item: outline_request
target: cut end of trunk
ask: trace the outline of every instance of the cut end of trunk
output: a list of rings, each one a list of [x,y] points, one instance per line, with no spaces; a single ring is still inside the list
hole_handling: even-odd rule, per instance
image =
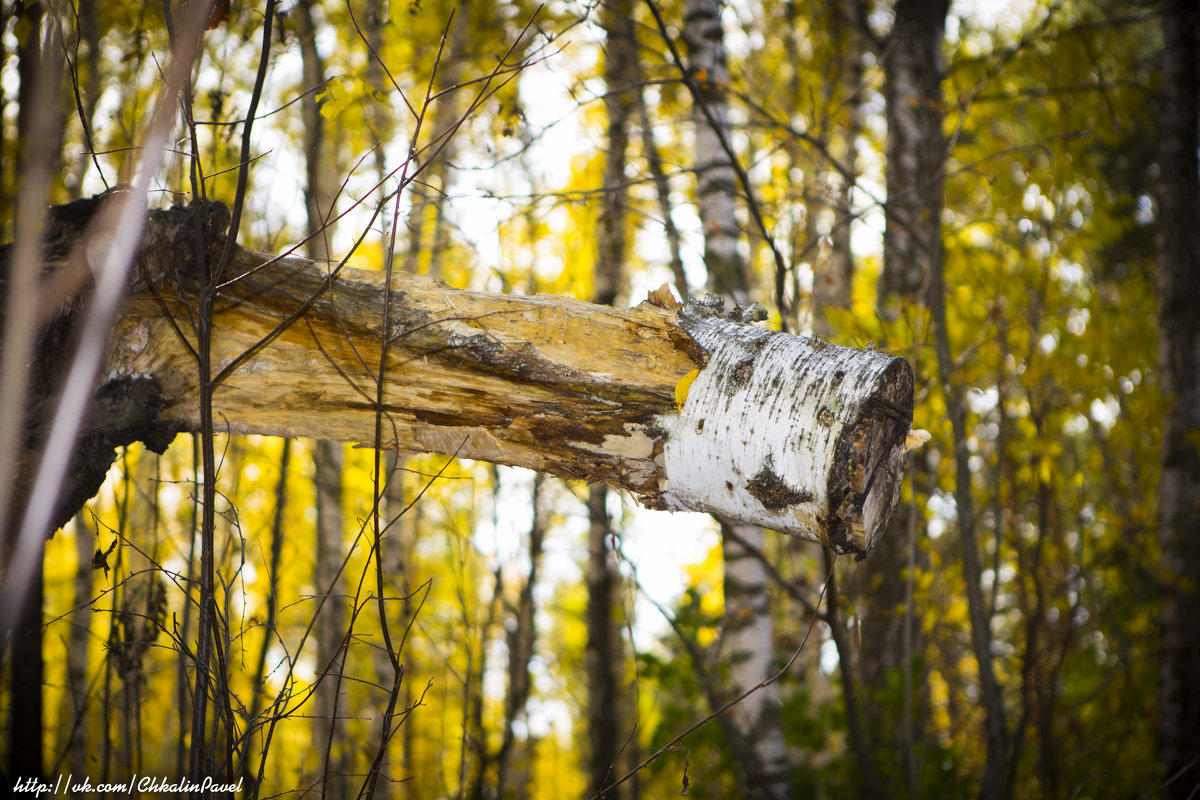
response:
[[[833,516],[830,531],[830,544],[840,553],[854,553],[861,560],[872,550],[883,533],[899,499],[900,489],[907,468],[914,388],[912,371],[907,361],[896,357],[888,366],[876,384],[878,390],[866,398],[858,419],[844,430],[836,450],[835,465],[830,475],[829,498]]]

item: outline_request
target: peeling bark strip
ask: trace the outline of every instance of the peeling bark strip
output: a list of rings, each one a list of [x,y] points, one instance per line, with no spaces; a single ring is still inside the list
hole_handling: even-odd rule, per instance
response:
[[[413,452],[435,452],[531,468],[568,478],[598,481],[629,490],[651,508],[702,510],[831,544],[841,552],[869,553],[894,508],[904,470],[913,396],[912,375],[905,360],[756,328],[748,323],[755,311],[723,313],[720,299],[677,308],[670,300],[622,310],[551,296],[522,297],[453,290],[433,280],[404,274],[392,277],[387,331],[383,331],[385,289],[382,273],[345,268],[331,273],[325,264],[302,258],[276,258],[240,248],[217,306],[212,361],[218,370],[238,362],[215,390],[214,406],[218,428],[229,432],[298,436],[372,444],[375,429],[374,384],[382,338],[387,337],[383,446]],[[108,382],[152,378],[161,396],[158,426],[196,431],[200,426],[194,336],[188,319],[197,224],[193,207],[151,212],[139,258],[140,279],[113,331],[107,367]],[[222,241],[220,207],[205,207],[203,237],[210,245]]]

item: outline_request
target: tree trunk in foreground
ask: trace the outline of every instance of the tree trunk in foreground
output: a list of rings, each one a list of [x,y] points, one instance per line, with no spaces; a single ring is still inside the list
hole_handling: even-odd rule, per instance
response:
[[[1200,324],[1194,307],[1200,294],[1200,246],[1194,233],[1200,210],[1200,184],[1197,142],[1200,137],[1200,32],[1200,4],[1194,0],[1173,0],[1163,20],[1164,49],[1160,156],[1158,276],[1160,358],[1163,393],[1170,399],[1162,430],[1162,470],[1159,487],[1162,653],[1159,695],[1159,739],[1168,787],[1163,794],[1171,798],[1195,797],[1200,783],[1200,686],[1196,681],[1200,666]]]
[[[381,337],[389,338],[382,447],[493,461],[624,488],[651,508],[704,511],[822,542],[864,556],[873,548],[895,506],[911,440],[912,372],[904,359],[760,329],[713,297],[681,308],[668,297],[624,311],[551,296],[518,297],[454,290],[420,276],[396,275],[388,287],[381,272],[335,268],[298,257],[272,257],[239,248],[215,313],[212,361],[218,367],[213,411],[220,431],[373,443],[375,426],[373,387]],[[139,255],[138,282],[111,334],[105,382],[96,392],[111,404],[136,396],[141,419],[123,422],[122,434],[161,440],[164,432],[200,429],[195,359],[187,314],[188,290],[169,298],[167,280],[188,285],[199,213],[207,220],[203,240],[218,248],[227,211],[214,204],[151,212]],[[83,450],[94,458],[113,438],[113,419],[130,410],[117,407],[85,419]],[[14,486],[26,487],[34,453],[25,453]],[[68,487],[73,498],[95,492],[98,483]],[[104,477],[96,463],[75,472]]]

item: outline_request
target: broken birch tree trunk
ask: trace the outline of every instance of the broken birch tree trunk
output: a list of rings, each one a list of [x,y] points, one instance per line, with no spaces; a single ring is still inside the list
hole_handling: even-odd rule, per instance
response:
[[[650,508],[708,512],[830,544],[839,552],[866,555],[877,541],[897,501],[907,457],[913,398],[912,373],[905,359],[757,328],[740,308],[726,314],[720,299],[677,305],[667,295],[626,311],[555,296],[524,297],[455,290],[418,276],[357,270],[295,257],[274,257],[239,248],[217,304],[212,360],[218,372],[213,404],[217,431],[310,437],[497,462],[624,488]],[[106,380],[97,395],[152,382],[157,395],[154,428],[200,431],[195,337],[189,319],[198,225],[193,207],[150,212],[132,294],[111,334]],[[222,207],[203,209],[210,252],[222,242]],[[383,381],[382,408],[375,403],[377,380]],[[376,410],[383,423],[376,443]]]

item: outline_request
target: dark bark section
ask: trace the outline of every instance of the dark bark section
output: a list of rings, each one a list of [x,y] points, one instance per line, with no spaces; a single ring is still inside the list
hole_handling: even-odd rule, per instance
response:
[[[589,554],[585,578],[588,596],[586,627],[588,632],[585,657],[588,678],[589,752],[588,771],[592,793],[611,799],[619,796],[618,789],[600,795],[602,789],[613,782],[618,775],[616,764],[620,752],[619,681],[617,671],[623,663],[620,630],[613,612],[619,574],[612,565],[608,541],[611,534],[611,524],[606,507],[608,492],[605,486],[593,486],[588,498],[589,534]]]
[[[528,740],[518,742],[515,735],[515,723],[526,718],[526,707],[532,692],[532,676],[530,667],[534,654],[537,636],[535,617],[534,590],[538,581],[545,538],[549,525],[548,503],[542,499],[543,475],[535,472],[531,495],[532,516],[528,545],[529,569],[521,586],[514,613],[516,626],[505,634],[508,653],[508,690],[505,700],[505,711],[501,745],[495,754],[496,768],[496,787],[500,793],[511,792],[514,797],[528,796],[529,761],[533,758]]]
[[[939,381],[944,391],[954,446],[955,494],[959,540],[971,628],[971,644],[978,666],[981,701],[985,710],[986,756],[980,784],[981,797],[987,800],[1004,797],[1009,751],[1009,734],[1003,695],[993,664],[990,614],[984,602],[977,527],[968,461],[965,392],[949,341],[941,232],[946,148],[941,82],[943,71],[941,51],[949,3],[944,1],[904,0],[896,4],[896,22],[889,44],[894,48],[885,71],[887,76],[888,156],[888,197],[883,276],[880,282],[880,296],[914,297],[924,289],[931,318]]]
[[[43,569],[44,559],[40,554],[33,573],[30,577],[28,594],[17,618],[11,644],[11,663],[10,667],[11,703],[9,726],[9,778],[14,781],[23,777],[44,778],[45,774],[40,734],[43,723],[43,699],[41,689],[44,673],[44,663],[42,655],[42,608],[44,596]]]
[[[14,535],[18,529],[59,400],[60,391],[76,347],[79,329],[92,287],[84,252],[89,236],[88,225],[105,197],[98,196],[51,208],[44,230],[43,296],[55,298],[51,306],[40,309],[42,322],[32,363],[21,449],[11,483],[14,495],[5,529]],[[154,452],[162,454],[179,430],[178,424],[160,419],[163,402],[156,380],[150,376],[127,376],[104,380],[96,389],[81,428],[67,482],[60,491],[50,533],[64,525],[99,488],[120,447],[141,441]],[[187,208],[151,212],[151,219],[167,225],[149,226],[144,248],[154,247],[157,233],[176,242],[182,226],[190,226],[194,219]],[[7,276],[11,268],[12,246],[0,246],[0,327],[4,325],[3,311],[9,304]],[[221,233],[229,214],[217,203],[207,210],[212,232]],[[190,259],[172,249],[182,266]]]
[[[626,794],[620,789],[602,792],[622,770],[617,770],[625,714],[619,691],[624,662],[618,613],[620,577],[611,545],[614,533],[607,511],[608,487],[598,483],[590,486],[587,504],[589,517],[588,560],[584,575],[587,591],[585,667],[588,685],[589,794],[617,800]],[[601,8],[601,20],[605,30],[605,74],[607,122],[607,147],[603,177],[604,193],[598,217],[597,258],[594,271],[593,303],[614,306],[625,287],[622,272],[628,245],[627,208],[629,193],[625,175],[635,88],[638,54],[636,49],[632,0],[611,0]]]
[[[854,425],[848,427],[838,444],[837,462],[846,464],[846,469],[830,476],[829,487],[830,509],[834,512],[830,539],[837,552],[856,552],[856,560],[863,561],[869,553],[862,551],[861,541],[878,544],[877,530],[885,528],[897,505],[908,460],[902,448],[897,448],[896,443],[904,440],[912,426],[913,412],[914,379],[911,367],[905,359],[893,359],[879,380],[880,390],[866,403]],[[885,562],[885,568],[895,568]]]
[[[1164,50],[1162,91],[1159,206],[1158,281],[1161,379],[1170,407],[1164,419],[1159,504],[1162,581],[1162,612],[1163,655],[1160,673],[1160,737],[1169,797],[1192,797],[1200,783],[1200,611],[1200,317],[1195,312],[1200,293],[1200,240],[1194,231],[1200,215],[1200,163],[1196,154],[1200,141],[1200,4],[1195,0],[1173,0],[1164,18]]]
[[[941,176],[945,158],[941,80],[943,69],[941,54],[948,0],[898,0],[895,9],[895,21],[884,62],[886,110],[888,128],[886,185],[887,193],[884,265],[879,282],[879,297],[915,298],[927,286],[929,262],[940,249],[940,217],[943,204]]]

